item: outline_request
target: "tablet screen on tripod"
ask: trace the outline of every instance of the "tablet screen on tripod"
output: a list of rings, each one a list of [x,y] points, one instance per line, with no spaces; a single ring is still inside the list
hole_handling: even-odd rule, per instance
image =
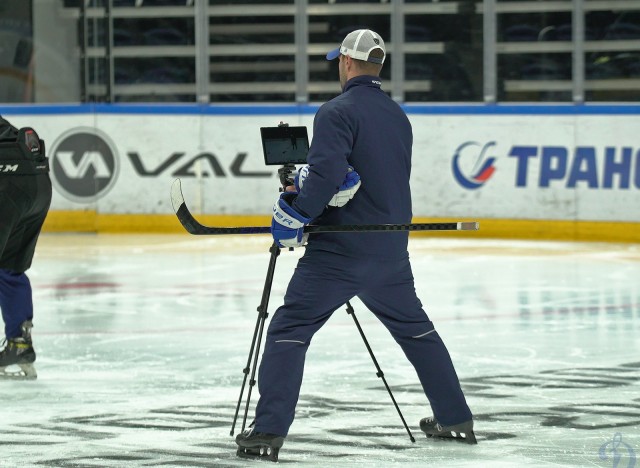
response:
[[[306,158],[309,148],[309,141],[306,127],[302,126],[295,127],[285,126],[280,126],[276,127],[260,127],[264,157],[266,165],[306,164]]]

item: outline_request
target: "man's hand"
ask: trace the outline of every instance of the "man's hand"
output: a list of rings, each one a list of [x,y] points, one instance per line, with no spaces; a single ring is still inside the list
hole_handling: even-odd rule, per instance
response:
[[[361,183],[359,175],[352,166],[348,166],[348,171],[338,191],[327,204],[330,206],[337,207],[341,207],[351,200],[360,187]],[[296,191],[300,191],[309,174],[309,166],[307,165],[301,168],[296,175],[294,181]]]
[[[308,234],[304,234],[303,230],[305,225],[309,223],[311,219],[306,217],[299,213],[291,206],[298,193],[284,192],[276,202],[273,208],[273,217],[271,227],[272,236],[279,247],[301,247],[307,242]]]

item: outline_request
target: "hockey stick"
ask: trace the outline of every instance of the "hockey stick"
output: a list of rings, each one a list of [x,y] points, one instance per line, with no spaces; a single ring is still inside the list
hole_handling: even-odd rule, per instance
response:
[[[479,222],[450,222],[448,223],[431,223],[397,224],[348,225],[309,225],[304,227],[304,233],[349,232],[378,232],[401,231],[471,231],[479,229]],[[197,235],[251,234],[269,234],[272,229],[268,226],[225,227],[205,226],[198,222],[191,213],[186,205],[182,192],[180,179],[176,179],[172,184],[171,193],[171,199],[174,210],[181,224],[190,234]]]

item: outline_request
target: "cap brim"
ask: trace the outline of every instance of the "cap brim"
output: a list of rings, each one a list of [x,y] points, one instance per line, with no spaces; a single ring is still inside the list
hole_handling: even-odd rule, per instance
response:
[[[328,60],[333,60],[340,56],[340,47],[337,48],[327,53],[326,58]]]

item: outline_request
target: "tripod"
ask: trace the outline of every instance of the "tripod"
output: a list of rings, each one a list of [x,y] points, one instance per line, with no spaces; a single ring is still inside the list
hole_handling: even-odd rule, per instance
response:
[[[233,436],[243,398],[245,388],[250,371],[249,388],[245,405],[241,432],[245,429],[249,409],[252,390],[256,383],[255,378],[259,353],[266,319],[268,316],[267,309],[274,275],[276,260],[280,253],[280,249],[274,241],[269,250],[271,254],[264,286],[262,296],[261,302],[257,309],[258,315],[252,339],[247,363],[243,371],[244,376],[230,433]],[[347,313],[351,315],[370,355],[376,368],[376,376],[381,378],[398,413],[412,443],[416,441],[412,434],[393,395],[389,386],[358,321],[354,310],[349,301],[346,302]]]

